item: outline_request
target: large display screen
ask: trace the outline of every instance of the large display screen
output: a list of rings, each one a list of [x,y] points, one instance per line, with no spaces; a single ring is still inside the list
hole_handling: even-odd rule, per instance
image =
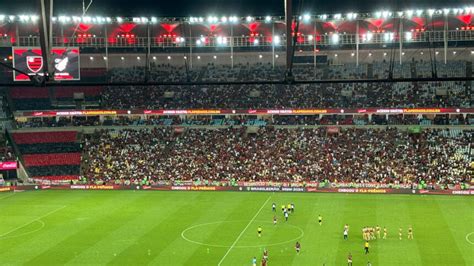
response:
[[[17,69],[29,74],[27,75],[14,71],[14,81],[30,81],[29,76],[35,75],[43,75],[44,60],[43,60],[41,48],[37,47],[13,47],[13,66]],[[54,74],[55,80],[80,80],[80,64],[79,47],[57,47],[52,49],[52,57],[54,68]]]

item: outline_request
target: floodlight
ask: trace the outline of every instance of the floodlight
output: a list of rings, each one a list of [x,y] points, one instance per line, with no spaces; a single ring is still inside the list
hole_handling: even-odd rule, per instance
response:
[[[266,16],[265,18],[265,22],[267,22],[267,23],[271,22],[272,19],[271,16]]]

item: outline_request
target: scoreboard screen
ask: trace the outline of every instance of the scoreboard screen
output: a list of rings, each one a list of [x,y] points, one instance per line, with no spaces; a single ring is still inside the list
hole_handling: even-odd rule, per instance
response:
[[[29,77],[32,75],[43,75],[44,60],[43,60],[41,48],[37,47],[13,47],[13,66],[18,69],[26,73],[28,73],[29,76],[23,74],[13,71],[14,81],[30,81]],[[57,47],[52,49],[52,57],[54,69],[49,71],[54,71],[54,80],[80,80],[79,49],[78,47]]]

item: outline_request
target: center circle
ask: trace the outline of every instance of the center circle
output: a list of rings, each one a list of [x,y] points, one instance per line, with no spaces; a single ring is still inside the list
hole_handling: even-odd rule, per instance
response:
[[[304,235],[304,231],[300,227],[284,222],[280,222],[276,225],[268,221],[254,221],[251,223],[255,226],[247,228],[234,248],[251,248],[275,246],[291,243],[301,239]],[[218,221],[194,225],[182,231],[181,237],[188,242],[204,246],[211,247],[227,248],[231,247],[237,236],[241,232],[228,229],[233,228],[244,229],[247,225],[249,221],[239,220],[231,221]],[[262,237],[257,237],[257,229],[260,225],[263,230]],[[216,232],[220,235],[218,238],[214,237]],[[250,245],[245,245],[245,243],[253,243]]]

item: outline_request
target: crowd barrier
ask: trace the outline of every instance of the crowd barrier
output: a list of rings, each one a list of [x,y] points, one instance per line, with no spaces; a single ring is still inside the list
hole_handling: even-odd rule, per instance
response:
[[[30,185],[26,186],[8,186],[0,187],[0,192],[35,190],[145,190],[168,191],[225,191],[248,192],[294,192],[317,193],[334,193],[357,194],[407,194],[430,195],[474,195],[474,189],[461,190],[455,189],[448,189],[444,190],[436,189],[417,189],[401,188],[397,189],[391,188],[328,188],[306,187],[260,186],[179,186],[156,186],[130,185],[126,186],[118,185]]]

